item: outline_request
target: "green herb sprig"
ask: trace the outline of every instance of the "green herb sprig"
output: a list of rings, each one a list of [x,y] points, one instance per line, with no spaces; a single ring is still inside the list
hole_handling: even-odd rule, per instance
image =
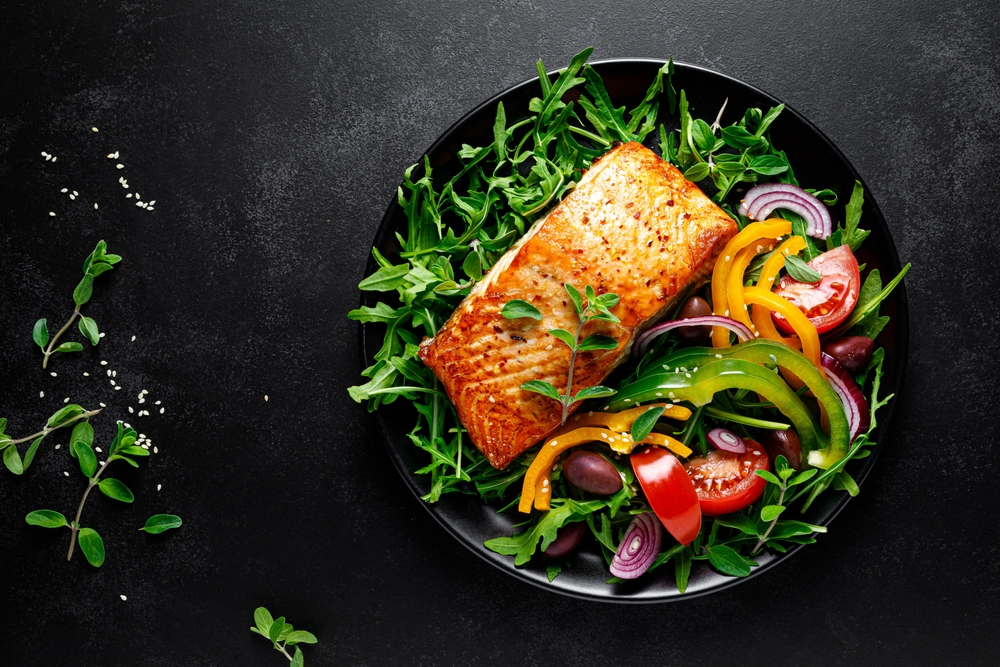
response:
[[[253,632],[263,636],[271,641],[274,649],[279,651],[290,661],[291,667],[304,667],[304,656],[297,644],[316,644],[319,640],[309,631],[295,630],[291,624],[285,622],[284,616],[273,620],[271,613],[264,607],[258,607],[253,614],[256,627],[249,628]],[[289,654],[285,647],[295,646],[294,654]]]
[[[8,470],[17,475],[21,475],[32,463],[39,447],[44,438],[54,431],[75,423],[73,435],[88,429],[92,432],[92,428],[89,423],[89,419],[102,411],[99,409],[89,411],[76,404],[69,404],[61,408],[48,419],[45,426],[39,431],[23,438],[14,439],[4,433],[7,423],[7,418],[0,418],[0,448],[3,452],[3,461]],[[22,459],[15,445],[32,440]]]
[[[55,353],[79,352],[83,350],[82,344],[77,342],[68,342],[55,346],[59,339],[79,316],[78,328],[82,335],[95,346],[99,343],[100,335],[96,322],[91,318],[81,314],[81,307],[91,300],[94,279],[101,274],[112,269],[113,265],[121,261],[121,256],[106,253],[106,243],[102,240],[97,243],[94,251],[86,258],[83,267],[84,276],[74,290],[73,297],[75,308],[70,318],[50,340],[46,318],[39,319],[34,325],[32,335],[33,340],[43,351],[43,369],[47,368],[50,356]]]
[[[75,518],[69,522],[64,515],[54,510],[35,510],[24,517],[28,524],[48,528],[68,527],[71,532],[71,541],[66,559],[71,561],[77,541],[87,561],[95,567],[100,567],[105,559],[105,547],[102,538],[94,529],[82,526],[81,521],[83,509],[92,490],[96,487],[106,496],[125,503],[132,503],[135,495],[119,479],[101,477],[109,465],[115,461],[122,460],[135,467],[139,466],[134,457],[149,457],[149,451],[135,444],[137,437],[136,431],[119,421],[117,425],[117,434],[109,448],[108,459],[99,465],[93,446],[94,431],[87,421],[82,423],[73,431],[70,444],[70,454],[78,460],[81,472],[89,480],[76,511]]]
[[[598,296],[592,286],[585,286],[586,306],[577,288],[568,283],[564,285],[578,318],[577,330],[572,333],[564,329],[548,329],[549,333],[571,349],[571,355],[567,374],[566,393],[562,395],[553,384],[542,380],[532,380],[522,384],[520,389],[541,394],[560,403],[563,407],[561,423],[565,425],[571,404],[582,400],[612,396],[616,390],[600,385],[588,387],[573,395],[572,390],[576,359],[581,352],[615,349],[619,342],[613,337],[601,334],[591,334],[581,341],[580,337],[586,323],[594,321],[606,321],[616,323],[620,321],[609,309],[618,304],[619,298],[616,294],[606,293]],[[520,300],[506,303],[500,314],[509,319],[528,317],[541,320],[541,313],[532,305]]]

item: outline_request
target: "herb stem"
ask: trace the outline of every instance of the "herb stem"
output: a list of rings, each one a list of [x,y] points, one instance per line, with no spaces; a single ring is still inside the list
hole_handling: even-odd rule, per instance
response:
[[[61,336],[70,326],[80,313],[80,306],[77,306],[70,318],[54,336],[50,341],[44,352],[43,365],[43,369],[46,369],[49,358],[52,353],[57,342]]]
[[[708,406],[706,406],[706,412],[711,416],[722,420],[754,427],[772,430],[787,430],[789,425],[783,423],[759,419],[729,412]]]
[[[284,645],[280,645],[280,646],[275,643],[275,648],[278,650],[291,662],[293,658],[285,649]]]
[[[759,540],[751,551],[751,556],[756,554],[766,542],[768,537],[778,521],[779,517],[775,517]],[[784,498],[787,488],[787,480],[782,480],[777,506],[783,506]]]
[[[74,520],[71,526],[71,542],[67,556],[67,561],[71,560],[75,548],[77,535],[80,529],[80,521],[84,506],[92,489],[98,485],[98,481],[104,470],[111,461],[110,455],[109,459],[104,462],[96,473],[93,478],[91,478],[79,504]]]
[[[46,426],[40,431],[20,439],[5,441],[6,445],[17,444],[32,440],[38,437],[42,437],[46,436],[53,431],[68,425],[80,419],[86,419],[101,412],[101,409],[85,412],[70,418],[53,426]]]
[[[572,390],[575,362],[578,352],[580,336],[584,325],[586,321],[586,310],[584,316],[579,318],[580,320],[575,337],[576,343],[572,349],[568,373],[566,396],[562,402],[563,406],[561,425],[565,425],[568,417],[569,409],[572,399]],[[588,311],[590,306],[588,305]]]

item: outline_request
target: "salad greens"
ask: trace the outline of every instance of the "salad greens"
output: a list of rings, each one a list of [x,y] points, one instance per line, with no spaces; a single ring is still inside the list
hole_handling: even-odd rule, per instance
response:
[[[672,60],[660,67],[641,102],[633,110],[615,106],[596,71],[585,63],[592,51],[586,48],[552,79],[538,61],[540,95],[530,100],[526,118],[519,109],[510,123],[503,103],[498,104],[490,145],[476,147],[464,144],[458,152],[458,171],[442,175],[432,170],[429,157],[406,170],[396,198],[408,221],[405,233],[397,233],[398,259],[372,250],[378,269],[359,284],[360,290],[384,293],[385,300],[349,312],[351,320],[384,326],[385,335],[362,384],[349,388],[350,396],[373,411],[401,398],[413,404],[418,416],[408,438],[428,455],[428,464],[415,472],[429,476],[430,490],[422,499],[434,503],[445,493],[476,494],[485,501],[502,501],[505,510],[518,503],[520,483],[537,449],[528,450],[504,470],[495,470],[475,447],[470,447],[456,413],[433,373],[422,364],[417,353],[421,337],[434,335],[469,291],[520,236],[575,187],[585,169],[618,141],[644,141],[658,130],[660,154],[700,186],[742,228],[751,221],[738,213],[738,195],[744,184],[775,181],[799,185],[786,153],[774,146],[769,130],[785,108],[780,104],[768,110],[749,108],[731,125],[721,125],[725,103],[712,124],[692,116],[686,92],[674,89]],[[845,456],[826,470],[795,471],[782,456],[776,457],[762,498],[742,511],[706,520],[692,545],[665,547],[650,569],[673,563],[677,588],[685,592],[693,562],[707,560],[719,573],[746,577],[757,564],[752,557],[766,547],[782,553],[796,545],[812,543],[826,528],[788,517],[793,510],[805,511],[829,487],[856,495],[859,486],[844,467],[871,454],[876,411],[892,397],[879,397],[884,351],[879,348],[856,380],[870,391],[871,427],[852,441]],[[629,460],[596,443],[583,447],[606,453],[623,478],[622,490],[609,498],[593,499],[565,481],[558,461],[551,471],[551,510],[533,513],[514,535],[488,540],[484,546],[524,564],[551,544],[562,526],[584,520],[609,565],[624,531],[635,514],[649,510],[641,498]],[[675,437],[705,455],[707,431],[725,424],[747,438],[757,429],[788,429],[787,421],[776,408],[745,389],[718,391],[711,404],[696,409],[688,422],[679,425],[661,418],[662,410],[646,412],[633,427],[633,436],[655,431]],[[838,331],[875,337],[889,319],[879,315],[879,306],[906,273],[908,266],[883,289],[878,270],[868,272],[856,309]],[[856,182],[842,222],[826,242],[826,250],[845,244],[855,251],[869,233],[859,228],[864,189]],[[632,368],[617,376],[619,388],[639,377],[682,344],[676,336],[660,336]],[[577,289],[566,285],[581,325],[615,305],[586,287],[586,307]],[[569,406],[572,402],[572,364],[566,396],[536,380],[523,386]],[[507,302],[504,317],[541,319],[541,313],[525,301]],[[809,282],[819,280],[815,271],[797,258],[785,264],[791,276]],[[578,331],[550,331],[575,353],[588,344]],[[837,204],[837,193],[826,189],[806,190],[829,206]],[[546,562],[550,582],[570,562],[564,558]],[[795,234],[804,236],[805,221],[782,209]],[[745,275],[756,281],[767,254],[752,261]],[[807,235],[803,259],[809,261],[822,251]]]

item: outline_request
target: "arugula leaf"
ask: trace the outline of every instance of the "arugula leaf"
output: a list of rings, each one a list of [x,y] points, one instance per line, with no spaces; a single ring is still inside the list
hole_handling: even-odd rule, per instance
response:
[[[518,566],[526,564],[538,549],[544,550],[556,539],[558,529],[574,520],[581,520],[585,516],[608,505],[604,500],[579,501],[568,499],[553,499],[551,509],[542,515],[536,523],[527,531],[508,537],[500,537],[488,540],[483,544],[490,550],[503,555],[515,555],[514,565]]]

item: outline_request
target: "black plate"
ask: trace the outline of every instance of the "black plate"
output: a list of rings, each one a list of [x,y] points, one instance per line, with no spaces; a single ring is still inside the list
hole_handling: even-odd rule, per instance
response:
[[[512,557],[496,554],[483,547],[483,541],[513,532],[516,511],[498,515],[497,507],[483,504],[477,497],[452,493],[429,505],[418,498],[429,491],[426,479],[411,472],[426,464],[424,454],[405,437],[414,422],[415,411],[402,400],[375,412],[393,461],[417,501],[457,540],[486,561],[517,578],[550,591],[584,599],[634,603],[658,602],[710,593],[746,580],[721,575],[704,562],[694,564],[685,596],[676,591],[670,566],[626,584],[606,585],[611,575],[596,548],[576,552],[571,567],[549,584],[541,558],[515,569]],[[838,194],[840,211],[849,198],[855,180],[862,179],[841,152],[818,129],[789,107],[770,128],[773,144],[786,152],[803,187],[831,188]],[[527,116],[528,101],[540,93],[537,77],[510,88],[474,109],[445,132],[427,151],[436,176],[447,178],[459,168],[456,154],[463,143],[479,146],[490,144],[497,102],[503,101],[509,123]],[[727,97],[729,103],[722,123],[731,123],[751,106],[765,110],[779,103],[775,98],[735,79],[702,68],[677,63],[674,81],[677,90],[685,89],[693,116],[712,120]],[[877,340],[886,350],[881,395],[897,392],[903,381],[908,341],[908,325],[905,286],[899,285],[882,309],[892,319]],[[663,60],[617,60],[590,63],[601,74],[614,104],[633,108],[641,99]],[[858,261],[881,270],[884,282],[899,272],[899,259],[884,219],[870,191],[866,188],[861,227],[873,231],[858,254]],[[399,249],[394,233],[406,229],[406,218],[394,195],[372,244],[388,257],[398,256]],[[826,526],[850,499],[847,493],[830,490],[821,496],[803,519]],[[381,346],[384,329],[381,325],[361,325],[361,352],[366,366],[373,364],[373,355]],[[769,550],[756,559],[760,563],[751,576],[756,576],[791,556],[797,548],[783,555]],[[854,462],[850,471],[859,484],[868,475],[882,446],[878,444],[869,458]],[[895,400],[879,411],[876,438],[888,428]],[[362,292],[362,305],[374,306],[380,295]],[[366,276],[377,270],[373,260],[369,260]],[[647,145],[659,140],[650,134]],[[810,548],[823,548],[822,541]]]

